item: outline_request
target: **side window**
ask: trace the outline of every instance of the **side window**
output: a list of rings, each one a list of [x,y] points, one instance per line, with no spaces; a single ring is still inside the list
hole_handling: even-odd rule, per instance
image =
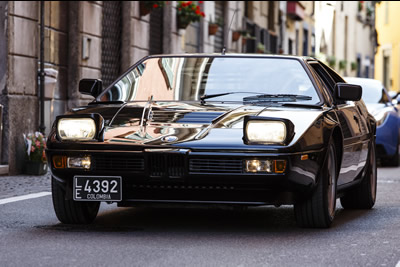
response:
[[[322,63],[316,62],[310,62],[310,64],[327,87],[330,91],[333,98],[335,98],[334,93],[334,89],[337,82],[344,82],[344,80],[337,74],[329,68],[324,66]],[[344,101],[340,101],[336,99],[336,104],[345,104],[346,102]]]
[[[335,82],[335,84],[338,82],[345,82],[342,77],[341,77],[334,71],[333,70],[322,63],[320,63],[324,69],[325,69],[327,73],[328,72],[331,77]]]
[[[325,85],[330,91],[332,94],[333,96],[333,92],[335,84],[335,83],[328,73],[325,70],[320,64],[315,62],[316,63],[310,63],[310,65],[315,71],[321,79]]]

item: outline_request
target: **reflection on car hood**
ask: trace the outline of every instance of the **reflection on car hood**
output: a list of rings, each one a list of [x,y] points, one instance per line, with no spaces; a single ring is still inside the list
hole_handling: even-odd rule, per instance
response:
[[[205,146],[218,147],[237,145],[243,147],[243,120],[245,116],[257,116],[289,119],[294,123],[296,136],[293,140],[304,132],[315,120],[321,114],[322,110],[313,110],[302,108],[283,107],[278,105],[270,106],[212,104],[202,105],[196,102],[154,102],[150,106],[143,102],[133,102],[120,107],[115,106],[104,108],[103,106],[91,107],[84,112],[100,113],[105,119],[107,125],[104,137],[105,142],[130,144],[163,145],[187,147]]]

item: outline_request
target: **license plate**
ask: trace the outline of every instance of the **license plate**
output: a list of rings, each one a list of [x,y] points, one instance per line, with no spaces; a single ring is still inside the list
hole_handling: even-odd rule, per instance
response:
[[[73,199],[76,201],[122,201],[122,186],[121,177],[107,176],[74,176],[73,187]]]

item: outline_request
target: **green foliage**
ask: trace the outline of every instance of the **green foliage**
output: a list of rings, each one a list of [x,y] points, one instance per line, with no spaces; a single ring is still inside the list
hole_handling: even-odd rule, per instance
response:
[[[342,60],[340,61],[339,62],[339,69],[342,70],[346,68],[347,62],[346,60]]]
[[[162,8],[165,4],[166,1],[144,1],[144,4],[146,8],[151,9]]]
[[[352,71],[357,70],[358,66],[358,63],[356,62],[351,62],[351,69]]]
[[[332,55],[333,56],[329,56],[327,57],[327,61],[328,65],[332,68],[335,68],[336,64],[336,57]]]
[[[216,21],[210,20],[209,24],[211,25],[214,24],[220,26],[218,27],[222,27],[224,26],[224,22],[222,17],[219,17]]]
[[[266,52],[265,51],[265,47],[264,44],[260,43],[258,43],[257,46],[257,52],[262,53]]]

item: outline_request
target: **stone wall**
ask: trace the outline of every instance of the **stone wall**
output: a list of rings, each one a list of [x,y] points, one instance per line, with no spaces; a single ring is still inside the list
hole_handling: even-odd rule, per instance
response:
[[[36,131],[38,127],[39,119],[38,120],[39,108],[37,97],[37,71],[38,43],[38,2],[14,2],[10,1],[8,4],[8,19],[7,23],[8,31],[8,56],[7,77],[5,89],[2,97],[5,101],[6,111],[3,118],[4,122],[3,151],[2,162],[9,165],[9,170],[11,174],[15,173],[22,169],[24,157],[24,142],[22,134]]]

